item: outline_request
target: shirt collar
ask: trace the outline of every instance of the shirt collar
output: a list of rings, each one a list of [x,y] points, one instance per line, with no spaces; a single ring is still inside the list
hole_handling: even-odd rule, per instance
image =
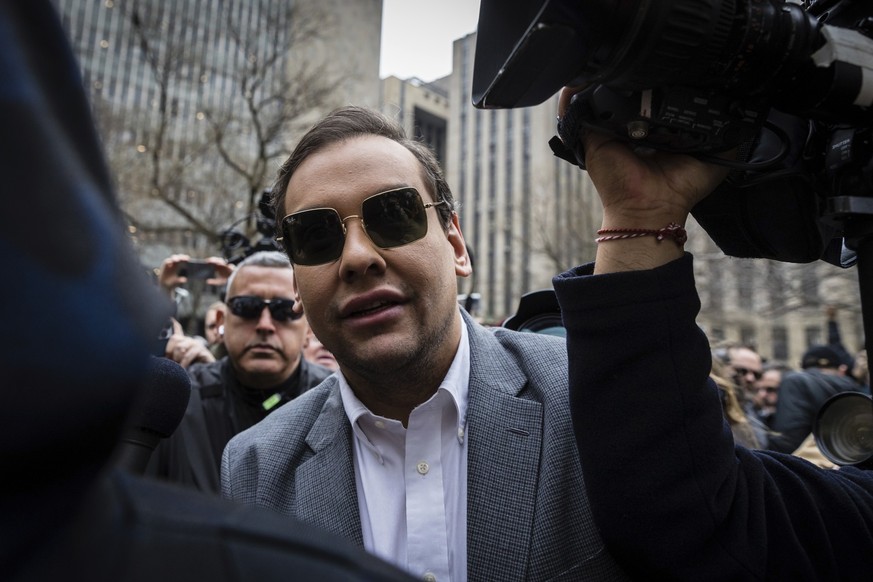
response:
[[[462,443],[465,437],[466,416],[469,394],[470,362],[470,350],[469,337],[466,323],[462,319],[461,326],[461,336],[458,348],[449,370],[437,390],[446,392],[451,396],[457,415],[458,440]],[[368,415],[374,419],[388,423],[396,421],[373,414],[356,396],[341,371],[339,369],[336,373],[339,383],[341,396],[345,412],[357,437],[369,448],[373,449],[378,455],[378,451],[360,428],[358,421],[363,415]]]

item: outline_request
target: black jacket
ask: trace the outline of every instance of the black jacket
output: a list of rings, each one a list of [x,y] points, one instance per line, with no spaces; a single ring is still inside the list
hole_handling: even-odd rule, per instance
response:
[[[216,362],[192,365],[188,370],[192,382],[191,397],[184,417],[174,434],[160,444],[152,456],[147,474],[207,492],[219,494],[221,455],[227,443],[233,436],[257,423],[277,408],[315,386],[330,375],[331,371],[303,359],[294,374],[282,384],[270,390],[258,390],[246,387],[240,383],[229,360],[226,356]]]
[[[562,275],[554,281],[568,338],[571,411],[593,516],[608,549],[633,576],[641,580],[700,581],[792,580],[870,581],[873,566],[873,472],[845,466],[839,470],[822,469],[796,456],[736,447],[726,424],[716,386],[707,379],[712,364],[709,343],[695,321],[700,305],[695,289],[691,256],[656,269],[592,276],[590,266]]]
[[[770,426],[773,432],[770,436],[768,448],[777,452],[793,453],[812,431],[818,411],[822,404],[831,397],[844,391],[861,391],[865,389],[850,377],[826,373],[814,367],[802,371],[786,374],[780,385],[777,407]]]

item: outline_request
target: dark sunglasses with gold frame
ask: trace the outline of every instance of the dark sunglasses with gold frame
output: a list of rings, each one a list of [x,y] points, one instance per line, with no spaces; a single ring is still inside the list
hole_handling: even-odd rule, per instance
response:
[[[346,222],[354,218],[360,219],[365,232],[375,245],[384,249],[398,247],[423,238],[428,230],[427,209],[445,204],[445,200],[432,203],[424,203],[418,191],[410,186],[382,192],[369,197],[362,202],[360,214],[342,218],[334,208],[319,208],[303,210],[285,216],[281,223],[281,236],[275,240],[281,241],[291,262],[297,265],[314,266],[332,262],[341,256],[347,231]]]

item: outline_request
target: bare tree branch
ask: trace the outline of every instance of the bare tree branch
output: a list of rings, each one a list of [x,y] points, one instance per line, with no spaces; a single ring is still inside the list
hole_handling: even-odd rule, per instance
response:
[[[315,3],[278,2],[251,0],[245,20],[225,2],[215,22],[187,16],[184,9],[173,4],[147,0],[118,3],[143,70],[149,72],[145,84],[138,88],[144,102],[135,111],[108,104],[98,117],[102,134],[111,136],[107,152],[132,224],[141,232],[193,231],[214,244],[229,224],[237,224],[244,213],[246,236],[254,236],[260,195],[272,180],[271,172],[314,111],[321,111],[343,81],[342,74],[327,75],[318,50],[309,45],[331,33],[328,9]],[[185,42],[195,29],[199,38],[212,38],[214,42]],[[219,43],[223,49],[216,59],[214,49]]]

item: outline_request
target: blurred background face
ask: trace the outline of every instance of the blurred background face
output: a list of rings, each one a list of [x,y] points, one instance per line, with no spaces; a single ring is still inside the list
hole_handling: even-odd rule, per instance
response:
[[[775,407],[777,404],[779,387],[781,383],[781,372],[777,370],[768,370],[763,373],[761,378],[755,385],[756,391],[753,400],[756,407],[759,408]]]
[[[224,325],[224,343],[231,361],[242,384],[256,388],[270,388],[286,380],[296,370],[300,360],[307,327],[305,319],[278,321],[273,319],[269,310],[265,307],[255,319],[248,319],[235,315],[228,310],[223,314],[219,314],[219,323]],[[294,299],[293,271],[289,268],[278,268],[255,266],[245,266],[236,274],[232,288],[227,290],[227,300],[239,296],[255,296],[267,300],[282,298]]]
[[[309,361],[334,371],[340,369],[333,354],[320,342],[309,327],[307,334],[304,347],[304,357]]]
[[[762,372],[762,361],[760,356],[755,352],[747,348],[735,348],[730,351],[730,360],[729,364],[734,372],[734,377],[745,393],[749,397],[754,398],[756,392],[755,387],[756,382],[760,379]]]
[[[222,337],[219,333],[219,326],[217,312],[224,309],[218,306],[213,306],[208,309],[204,318],[204,331],[206,340],[210,346],[218,344],[222,341]]]

